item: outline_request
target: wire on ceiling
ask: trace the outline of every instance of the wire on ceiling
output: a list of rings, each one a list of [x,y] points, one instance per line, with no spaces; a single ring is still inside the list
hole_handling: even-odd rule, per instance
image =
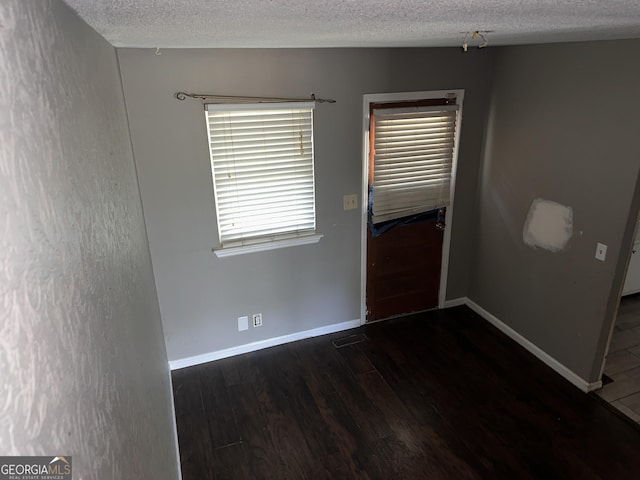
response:
[[[488,46],[489,42],[487,35],[488,31],[475,30],[477,31],[469,31],[465,32],[465,36],[462,43],[462,47],[464,52],[468,52],[469,41],[478,41],[479,38],[481,41],[477,46],[477,48],[484,48]]]

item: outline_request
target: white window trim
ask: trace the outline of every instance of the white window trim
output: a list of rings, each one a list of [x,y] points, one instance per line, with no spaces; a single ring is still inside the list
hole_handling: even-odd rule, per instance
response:
[[[368,209],[368,196],[369,152],[370,104],[388,102],[415,101],[434,98],[443,98],[454,93],[460,106],[458,123],[462,126],[464,89],[453,89],[451,90],[373,94],[366,94],[363,98],[363,152],[362,163],[361,210],[361,325],[366,324],[366,283],[367,261],[367,229],[368,221],[367,217]],[[444,233],[442,253],[441,274],[439,289],[439,297],[438,308],[444,308],[446,297],[452,221],[454,206],[457,164],[459,147],[459,142],[461,135],[461,130],[456,136],[453,159],[450,193],[451,203],[446,209],[445,222],[446,227]]]
[[[297,237],[270,241],[246,245],[227,247],[219,247],[212,249],[218,258],[222,258],[227,257],[250,253],[273,250],[278,249],[301,245],[305,245],[318,243],[323,236],[322,234],[314,233],[303,235]]]

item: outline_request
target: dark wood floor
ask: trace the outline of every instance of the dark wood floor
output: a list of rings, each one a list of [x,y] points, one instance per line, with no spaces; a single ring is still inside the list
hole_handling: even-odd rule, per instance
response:
[[[640,479],[640,429],[594,395],[585,395],[463,306],[375,324],[354,330],[285,345],[173,372],[179,439],[184,480],[228,479],[569,479]],[[367,335],[363,342],[335,349],[332,341],[354,333]]]

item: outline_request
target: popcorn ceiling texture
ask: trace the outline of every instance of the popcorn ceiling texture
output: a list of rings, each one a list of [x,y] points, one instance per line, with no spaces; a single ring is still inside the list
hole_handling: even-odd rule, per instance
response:
[[[243,0],[223,1],[201,0],[65,0],[91,25],[116,47],[264,47],[461,46],[465,32],[476,30],[495,31],[489,35],[491,45],[521,44],[640,37],[640,5],[637,0],[614,0],[604,1],[582,0],[446,0],[326,0],[322,1],[300,0]]]
[[[0,8],[0,232],[0,455],[72,455],[75,479],[179,479],[168,366],[128,130],[115,50],[60,1],[2,0]]]

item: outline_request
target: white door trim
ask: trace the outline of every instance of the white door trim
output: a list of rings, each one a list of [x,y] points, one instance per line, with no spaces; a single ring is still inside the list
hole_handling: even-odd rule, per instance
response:
[[[361,200],[361,324],[366,324],[366,284],[367,262],[367,221],[368,199],[368,171],[369,143],[369,112],[371,103],[421,100],[433,98],[442,98],[449,94],[455,94],[460,105],[457,130],[454,147],[450,196],[451,194],[450,204],[446,211],[445,222],[446,226],[443,240],[441,274],[440,279],[438,308],[444,308],[445,303],[450,249],[451,231],[455,193],[457,163],[464,94],[464,89],[376,94],[366,94],[363,98],[363,143]]]

